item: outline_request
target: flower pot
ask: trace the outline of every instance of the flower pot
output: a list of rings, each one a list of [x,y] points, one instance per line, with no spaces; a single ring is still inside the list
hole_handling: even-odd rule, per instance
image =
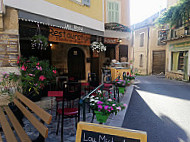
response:
[[[125,87],[118,87],[119,91],[119,93],[120,93],[124,94],[125,92]]]
[[[97,111],[95,111],[96,116],[96,120],[101,123],[105,123],[107,120],[109,116],[110,115],[105,115],[101,112]]]

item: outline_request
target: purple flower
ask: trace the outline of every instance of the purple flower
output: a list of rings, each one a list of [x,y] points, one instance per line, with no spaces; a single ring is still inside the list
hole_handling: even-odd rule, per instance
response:
[[[98,108],[101,109],[103,108],[102,105],[98,105]]]
[[[106,105],[104,108],[106,110],[107,110],[109,106]]]
[[[97,104],[100,105],[104,103],[102,101],[98,101]]]

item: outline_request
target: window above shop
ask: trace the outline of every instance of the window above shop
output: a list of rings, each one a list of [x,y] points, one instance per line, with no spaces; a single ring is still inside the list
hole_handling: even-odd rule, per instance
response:
[[[144,45],[144,33],[140,33],[140,47],[143,47]]]
[[[107,15],[106,22],[108,23],[112,23],[112,22],[116,23],[120,23],[120,18],[121,18],[120,14],[121,16],[120,12],[121,8],[120,6],[120,2],[117,1],[107,0],[107,12],[105,13],[107,13],[106,17]]]
[[[90,7],[90,0],[70,0],[78,4],[83,5]]]

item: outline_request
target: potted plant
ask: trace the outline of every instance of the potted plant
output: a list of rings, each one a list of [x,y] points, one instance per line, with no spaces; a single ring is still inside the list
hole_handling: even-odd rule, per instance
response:
[[[51,83],[56,80],[55,79],[56,70],[54,67],[50,66],[48,61],[44,60],[39,61],[37,57],[30,57],[28,60],[24,58],[20,58],[17,62],[20,68],[21,76],[21,83],[23,91],[23,95],[24,94],[31,99],[33,99],[34,102],[40,99],[39,92],[49,83]],[[36,98],[37,100],[35,100]]]
[[[130,74],[132,73],[127,72],[127,74],[124,78],[126,79],[124,80],[128,80],[132,83],[134,83],[135,77],[135,75]]]
[[[102,92],[101,91],[97,93],[97,94],[90,97],[90,105],[92,109],[93,109],[96,116],[97,121],[102,124],[106,122],[109,116],[109,115],[113,113],[113,114],[117,115],[118,112],[122,110],[126,107],[126,104],[118,103],[115,101],[115,99],[108,98],[104,96]]]
[[[1,81],[0,84],[0,104],[3,105],[8,105],[21,124],[23,125],[22,119],[23,117],[23,115],[17,107],[18,106],[14,105],[13,101],[15,92],[17,91],[21,92],[22,90],[21,81],[21,77],[20,75],[13,72],[7,73],[4,72],[2,75]]]
[[[115,86],[118,87],[119,91],[119,93],[120,93],[124,94],[125,92],[125,87],[129,85],[129,80],[120,80],[122,79],[118,80],[118,78],[115,82]]]

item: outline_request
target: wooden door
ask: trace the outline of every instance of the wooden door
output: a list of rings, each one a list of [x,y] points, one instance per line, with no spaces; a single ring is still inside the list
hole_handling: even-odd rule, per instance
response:
[[[153,51],[153,61],[152,70],[152,74],[156,74],[165,73],[165,51]]]
[[[85,78],[85,57],[83,52],[80,48],[74,47],[75,48],[71,48],[68,53],[68,74],[70,77],[74,77],[79,80],[84,80]]]

